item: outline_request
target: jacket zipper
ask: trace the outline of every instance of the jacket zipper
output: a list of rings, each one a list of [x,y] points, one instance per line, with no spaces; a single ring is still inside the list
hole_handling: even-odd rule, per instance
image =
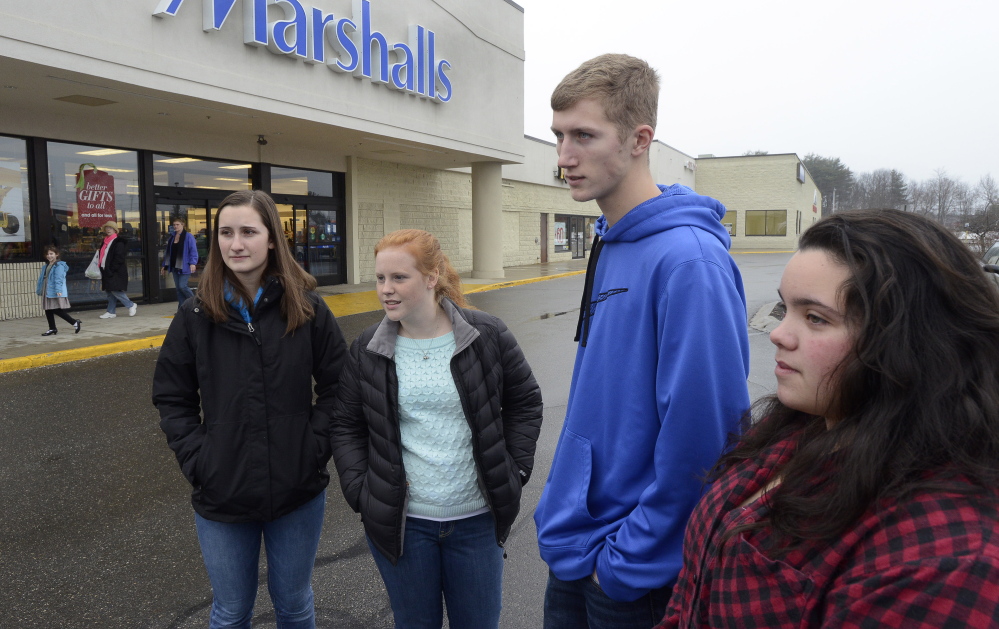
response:
[[[456,371],[456,367],[455,362],[458,356],[454,356],[450,363],[450,367],[453,379],[462,404],[463,414],[469,426],[472,438],[471,442],[473,450],[473,459],[477,475],[477,483],[487,504],[489,510],[494,519],[495,526],[498,526],[494,507],[491,500],[490,494],[485,486],[484,477],[481,470],[480,454],[477,440],[475,427],[470,416],[466,393],[464,388],[464,384]],[[505,540],[496,539],[499,547],[503,548]]]

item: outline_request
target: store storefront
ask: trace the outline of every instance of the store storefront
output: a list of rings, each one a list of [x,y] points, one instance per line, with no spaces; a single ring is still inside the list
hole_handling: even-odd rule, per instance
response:
[[[372,270],[370,247],[385,232],[409,225],[431,229],[455,248],[449,252],[463,269],[483,277],[502,276],[504,263],[502,165],[523,162],[523,9],[506,0],[477,0],[473,6],[429,0],[313,0],[307,3],[217,0],[55,1],[47,3],[4,3],[0,8],[0,308],[0,319],[41,315],[33,289],[45,245],[57,244],[68,264],[73,306],[99,306],[105,299],[99,284],[83,276],[104,223],[113,219],[128,242],[129,296],[141,302],[175,300],[172,278],[158,273],[175,218],[185,221],[203,255],[210,250],[214,208],[232,190],[260,189],[272,193],[281,211],[285,241],[300,264],[323,285],[369,281]]]
[[[344,174],[282,167],[258,163],[237,163],[135,150],[0,135],[0,211],[7,222],[0,241],[2,262],[40,260],[42,247],[54,243],[69,266],[68,288],[76,307],[97,306],[107,302],[99,281],[86,278],[83,273],[104,236],[100,227],[110,220],[119,226],[119,237],[126,241],[129,297],[142,301],[176,300],[172,276],[159,273],[168,240],[174,236],[173,222],[179,218],[196,239],[199,256],[198,270],[206,264],[212,236],[214,211],[225,196],[236,190],[263,189],[274,195],[285,229],[283,238],[301,265],[325,285],[346,282],[344,243],[341,228],[344,222]],[[31,198],[37,199],[37,211],[32,212]],[[196,288],[199,273],[190,282]]]

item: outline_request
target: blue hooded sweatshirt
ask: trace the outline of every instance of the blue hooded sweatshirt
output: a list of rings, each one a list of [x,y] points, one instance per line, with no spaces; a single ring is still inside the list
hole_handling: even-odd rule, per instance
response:
[[[563,428],[548,479],[535,513],[540,553],[557,578],[570,582],[596,573],[600,587],[612,600],[633,601],[654,589],[675,583],[682,564],[682,544],[686,522],[704,490],[704,476],[722,453],[728,434],[739,431],[740,419],[749,406],[747,383],[749,359],[746,304],[740,272],[729,254],[730,238],[721,221],[725,206],[682,185],[660,186],[662,194],[634,208],[609,229],[603,216],[596,223],[599,239],[593,248],[580,322],[579,343]]]

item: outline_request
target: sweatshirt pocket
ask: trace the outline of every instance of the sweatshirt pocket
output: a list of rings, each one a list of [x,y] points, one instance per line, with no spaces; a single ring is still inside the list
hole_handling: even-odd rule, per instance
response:
[[[565,429],[557,451],[551,473],[538,508],[539,543],[548,546],[575,546],[586,547],[593,532],[607,523],[592,516],[587,506],[587,500],[592,474],[592,449],[590,440]]]

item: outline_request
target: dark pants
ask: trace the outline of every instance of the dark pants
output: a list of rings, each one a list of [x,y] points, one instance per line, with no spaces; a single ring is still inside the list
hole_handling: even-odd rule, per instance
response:
[[[402,554],[395,566],[369,542],[372,554],[385,584],[393,611],[395,629],[440,629],[443,624],[442,598],[446,605],[449,625],[453,629],[496,629],[499,624],[502,600],[503,549],[496,544],[495,522],[490,512],[476,516],[443,522],[407,517],[405,525],[405,546]]]
[[[54,315],[58,316],[67,322],[72,325],[75,323],[75,319],[69,316],[65,309],[61,309],[45,310],[46,319],[50,330],[56,330]]]
[[[545,597],[544,610],[544,629],[648,629],[663,620],[672,591],[672,586],[667,586],[654,590],[632,602],[618,602],[607,596],[592,577],[571,581],[561,581],[550,571]]]

